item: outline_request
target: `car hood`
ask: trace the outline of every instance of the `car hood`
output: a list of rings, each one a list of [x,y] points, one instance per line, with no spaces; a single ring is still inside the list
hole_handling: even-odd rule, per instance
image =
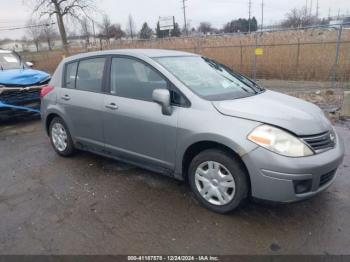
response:
[[[9,70],[6,70],[0,71],[0,85],[11,86],[25,86],[39,84],[43,82],[44,82],[50,78],[50,75],[44,72],[36,70],[30,69],[13,69]]]
[[[324,132],[330,130],[331,124],[320,108],[313,104],[293,97],[276,92],[267,90],[263,93],[253,96],[241,99],[221,101],[216,101],[212,103],[220,113],[230,116],[243,118],[252,120],[281,127],[290,131],[297,135],[312,135]]]

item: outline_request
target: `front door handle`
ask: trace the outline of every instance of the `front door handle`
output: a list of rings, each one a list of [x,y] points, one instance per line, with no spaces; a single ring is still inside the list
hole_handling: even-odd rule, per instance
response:
[[[118,107],[115,103],[111,103],[107,105],[106,104],[106,108],[113,110],[117,110],[118,108]]]
[[[69,95],[65,94],[67,95],[65,95],[60,98],[66,101],[70,100],[71,99]]]

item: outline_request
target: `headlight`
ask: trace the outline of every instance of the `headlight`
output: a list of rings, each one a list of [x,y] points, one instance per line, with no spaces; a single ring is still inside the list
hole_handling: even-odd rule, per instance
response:
[[[290,157],[298,157],[309,156],[314,154],[312,150],[305,144],[301,140],[289,133],[281,129],[272,126],[266,125],[262,125],[257,127],[249,134],[248,139],[253,142],[269,150],[282,155]]]

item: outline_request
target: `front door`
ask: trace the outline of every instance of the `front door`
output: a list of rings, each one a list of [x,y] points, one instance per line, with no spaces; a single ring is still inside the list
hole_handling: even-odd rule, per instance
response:
[[[106,146],[106,150],[117,157],[125,158],[128,160],[148,165],[156,165],[168,169],[174,170],[176,146],[176,135],[178,111],[175,107],[173,112],[170,116],[162,114],[161,107],[156,103],[152,101],[152,94],[154,89],[168,88],[168,82],[157,71],[147,64],[141,61],[132,58],[120,57],[114,57],[111,62],[110,87],[110,94],[105,96],[104,103],[105,107],[104,128],[104,133]]]

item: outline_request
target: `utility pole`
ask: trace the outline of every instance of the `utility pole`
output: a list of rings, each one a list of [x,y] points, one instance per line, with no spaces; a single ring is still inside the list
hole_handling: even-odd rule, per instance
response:
[[[306,16],[308,12],[308,0],[306,0],[305,11],[306,9]]]
[[[328,15],[328,19],[332,18],[331,17],[331,8],[329,8]]]
[[[251,4],[252,4],[251,0],[249,0],[249,4],[248,2],[249,7],[248,11],[249,15],[248,24],[248,30],[250,34],[251,30]]]
[[[264,0],[262,0],[261,8],[262,12],[261,17],[261,33],[263,31],[264,17]]]
[[[317,0],[316,7],[316,19],[318,19],[319,15],[319,0]]]
[[[94,43],[95,45],[96,38],[95,27],[95,23],[93,19],[92,20],[93,33],[94,37]]]
[[[183,7],[181,8],[183,8],[184,22],[184,27],[186,36],[188,36],[187,24],[186,11],[186,1],[188,0],[182,0]]]
[[[312,14],[313,2],[313,1],[314,0],[310,0],[310,6],[309,15],[311,18]]]

